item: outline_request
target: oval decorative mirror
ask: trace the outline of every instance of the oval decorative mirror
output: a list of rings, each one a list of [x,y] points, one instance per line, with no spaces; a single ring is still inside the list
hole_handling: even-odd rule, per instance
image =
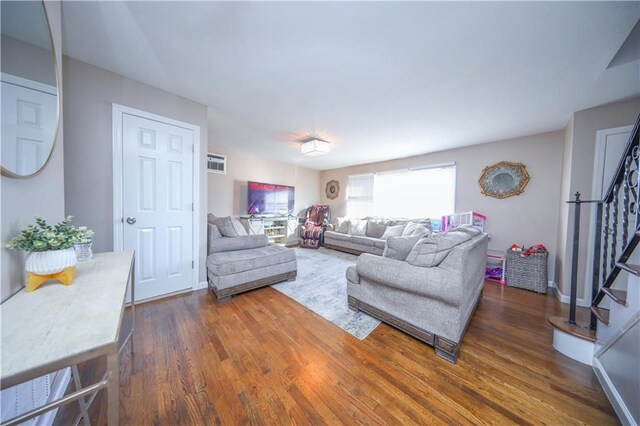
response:
[[[516,163],[503,161],[484,168],[479,179],[482,194],[493,197],[502,199],[521,194],[529,181],[530,178],[525,165],[521,163]]]
[[[1,175],[18,178],[32,177],[42,170],[50,158],[57,135],[60,103],[58,78],[54,47],[44,3],[40,1],[1,2],[1,141]]]

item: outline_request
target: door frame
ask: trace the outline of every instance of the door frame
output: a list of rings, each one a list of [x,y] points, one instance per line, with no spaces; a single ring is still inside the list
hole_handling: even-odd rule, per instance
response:
[[[124,225],[123,198],[124,194],[123,185],[123,142],[122,138],[123,124],[123,115],[127,114],[187,129],[193,131],[192,166],[193,173],[192,180],[193,200],[192,223],[192,252],[193,260],[191,290],[197,289],[199,283],[200,243],[199,245],[200,225],[200,163],[198,154],[200,153],[200,126],[176,120],[166,117],[118,104],[112,103],[112,112],[113,184],[113,251],[122,251],[124,247]]]
[[[606,138],[611,135],[633,131],[633,125],[612,128],[597,130],[594,151],[594,161],[593,176],[591,188],[591,200],[600,199],[601,195],[597,193],[597,187],[604,177],[604,168],[605,144]],[[590,305],[593,271],[594,264],[591,262],[595,248],[595,237],[596,205],[592,205],[590,209],[590,216],[588,240],[587,255],[587,264],[584,287],[586,307]]]

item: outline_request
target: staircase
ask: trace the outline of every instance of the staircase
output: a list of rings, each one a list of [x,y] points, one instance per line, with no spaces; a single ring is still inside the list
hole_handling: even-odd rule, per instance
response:
[[[570,308],[569,318],[553,317],[548,320],[554,327],[554,347],[561,352],[582,362],[593,366],[597,376],[622,422],[626,424],[640,424],[640,410],[637,403],[637,396],[640,391],[640,284],[640,250],[636,251],[640,238],[640,118],[639,115],[609,187],[602,200],[581,200],[579,192],[569,203],[574,204],[575,225],[574,229]],[[589,325],[581,325],[576,322],[577,265],[580,232],[580,213],[582,204],[596,204],[595,247],[593,257],[592,292]]]

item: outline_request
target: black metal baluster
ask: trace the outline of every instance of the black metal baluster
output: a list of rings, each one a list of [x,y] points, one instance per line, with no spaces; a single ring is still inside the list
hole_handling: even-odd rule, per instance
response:
[[[627,156],[625,160],[624,178],[623,183],[622,213],[622,247],[625,248],[628,240],[629,204],[629,178],[631,162],[631,156]]]
[[[596,229],[593,259],[592,291],[591,300],[596,298],[600,288],[599,276],[600,274],[600,266],[601,236],[601,231],[603,216],[603,203],[599,202],[597,205],[596,216]],[[590,314],[590,328],[595,331],[597,327],[597,318],[592,311]]]
[[[613,197],[612,204],[612,237],[611,248],[610,269],[612,270],[615,268],[616,258],[617,241],[618,235],[618,204],[619,199],[618,194],[619,190],[619,186],[617,183],[614,187]]]
[[[602,280],[603,284],[606,281],[608,274],[607,275],[608,259],[608,249],[609,227],[609,219],[610,203],[606,202],[605,201],[604,218],[603,220],[604,226],[602,229],[603,236],[602,251]]]

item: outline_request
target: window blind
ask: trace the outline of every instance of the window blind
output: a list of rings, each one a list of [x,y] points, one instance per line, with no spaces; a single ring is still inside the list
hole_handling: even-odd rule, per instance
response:
[[[374,174],[350,175],[349,177],[347,191],[347,214],[351,217],[364,217],[369,215],[373,212],[374,182]]]

